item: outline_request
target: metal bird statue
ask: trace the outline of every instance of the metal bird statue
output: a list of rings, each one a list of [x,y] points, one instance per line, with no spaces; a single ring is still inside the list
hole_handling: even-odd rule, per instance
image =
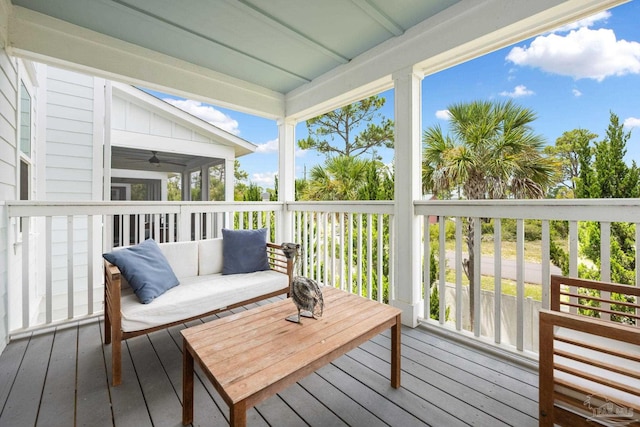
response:
[[[292,322],[301,324],[301,316],[316,319],[316,316],[321,317],[323,313],[324,304],[322,292],[316,281],[306,277],[300,276],[295,276],[292,282],[291,293],[291,297],[298,310],[297,318],[293,315],[285,318]],[[300,256],[300,245],[295,243],[283,243],[282,246],[285,256],[289,259],[294,259],[295,270],[297,270],[298,261]]]

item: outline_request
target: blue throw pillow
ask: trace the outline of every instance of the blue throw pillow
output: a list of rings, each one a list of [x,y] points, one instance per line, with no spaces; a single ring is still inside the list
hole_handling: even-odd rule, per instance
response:
[[[259,271],[269,270],[270,266],[267,257],[266,246],[267,228],[253,230],[238,230],[222,229],[223,243],[223,274],[231,274],[248,273]]]
[[[171,288],[179,284],[179,282],[167,260],[156,242],[152,239],[148,239],[137,245],[103,254],[105,259],[118,267],[141,302],[146,305]]]

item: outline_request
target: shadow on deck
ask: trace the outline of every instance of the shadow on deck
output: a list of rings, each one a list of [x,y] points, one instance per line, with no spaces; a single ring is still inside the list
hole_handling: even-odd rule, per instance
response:
[[[387,331],[247,412],[248,426],[424,426],[503,426],[536,426],[538,422],[538,374],[532,369],[421,328],[412,329],[404,327],[402,331],[402,387],[397,390],[390,387],[390,337]],[[110,346],[103,346],[103,321],[92,320],[17,339],[10,343],[0,357],[0,426],[181,426],[182,338],[177,327],[134,338],[123,343],[123,385],[110,388]],[[197,370],[195,382],[194,425],[228,425],[229,413],[227,406],[208,381]]]

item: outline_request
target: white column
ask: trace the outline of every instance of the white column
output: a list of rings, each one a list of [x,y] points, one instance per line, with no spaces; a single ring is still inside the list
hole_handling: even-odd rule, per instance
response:
[[[278,120],[279,142],[278,197],[278,201],[285,203],[284,211],[280,212],[277,216],[277,243],[288,242],[292,241],[292,221],[293,217],[292,213],[286,210],[286,202],[295,201],[295,149],[296,145],[295,136],[295,121],[285,120]]]
[[[200,170],[201,176],[201,201],[209,201],[209,169],[208,165],[203,165]]]
[[[234,201],[235,194],[234,190],[235,186],[234,178],[235,180],[235,173],[234,169],[235,165],[235,158],[225,159],[225,175],[224,179],[225,185],[225,196],[224,201]]]
[[[182,201],[190,201],[191,199],[190,182],[190,173],[188,172],[182,172],[181,174],[182,192]]]
[[[417,326],[417,319],[423,315],[423,307],[421,291],[421,252],[420,221],[414,214],[413,201],[421,198],[421,85],[422,75],[418,75],[413,69],[409,68],[393,74],[395,91],[395,210],[394,267],[395,298],[390,304],[403,309],[402,320],[403,324],[413,327]]]

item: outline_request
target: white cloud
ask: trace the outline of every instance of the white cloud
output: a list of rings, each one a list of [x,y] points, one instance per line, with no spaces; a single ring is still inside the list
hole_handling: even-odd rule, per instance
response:
[[[279,146],[279,144],[278,139],[274,139],[262,144],[258,144],[257,147],[256,152],[259,153],[271,153],[278,152]]]
[[[265,187],[273,187],[275,182],[275,177],[277,174],[277,172],[263,172],[261,173],[253,173],[251,176],[250,181],[260,186]]]
[[[451,117],[449,110],[445,110],[447,109],[443,110],[440,110],[436,111],[435,115],[436,117],[437,118],[441,120],[449,120]]]
[[[575,22],[560,27],[552,32],[568,32],[580,28],[593,26],[596,22],[601,21],[606,21],[612,14],[608,11],[603,11],[591,16]]]
[[[203,120],[232,134],[236,135],[240,134],[239,126],[238,122],[227,115],[211,106],[202,103],[198,101],[165,98],[164,101],[181,109],[186,112]]]
[[[624,120],[624,124],[623,124],[625,128],[640,128],[640,118],[629,117]]]
[[[582,92],[579,90],[574,88],[573,90],[572,88],[572,92],[575,97],[579,97],[582,96]]]
[[[609,29],[592,30],[586,27],[582,27],[577,30],[572,30],[567,35],[550,34],[536,37],[531,43],[529,47],[513,47],[505,59],[519,66],[530,66],[550,73],[568,76],[578,79],[587,78],[601,81],[607,77],[640,73],[640,43],[617,40],[614,31]]]
[[[271,153],[277,153],[279,149],[279,143],[278,139],[274,139],[262,144],[257,144],[256,153],[260,153],[264,154]],[[302,150],[296,147],[295,156],[298,157],[302,157],[306,154],[307,150]]]
[[[499,95],[513,98],[517,98],[525,96],[529,96],[535,94],[535,92],[531,90],[526,88],[526,86],[522,85],[517,85],[512,92],[510,92],[504,91],[499,93],[501,94]]]

